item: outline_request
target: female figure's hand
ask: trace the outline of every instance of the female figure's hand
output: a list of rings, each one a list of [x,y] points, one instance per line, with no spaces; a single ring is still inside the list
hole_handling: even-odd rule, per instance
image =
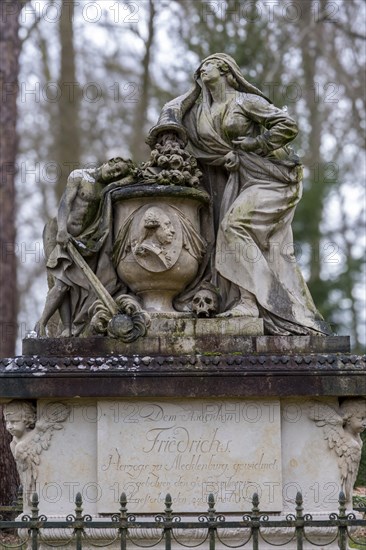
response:
[[[239,166],[239,160],[238,156],[235,151],[230,151],[230,152],[226,154],[224,158],[225,162],[224,166],[229,172],[233,172],[238,170]]]
[[[237,146],[242,150],[246,152],[258,152],[260,151],[260,147],[256,138],[248,137],[239,137],[236,139],[232,140],[232,143]]]
[[[64,229],[62,229],[57,232],[56,241],[61,247],[65,248],[70,240],[70,234]]]

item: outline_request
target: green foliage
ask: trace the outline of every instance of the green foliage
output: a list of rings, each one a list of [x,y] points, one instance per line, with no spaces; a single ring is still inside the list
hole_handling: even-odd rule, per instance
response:
[[[366,488],[366,431],[365,431],[361,434],[361,438],[363,442],[363,444],[361,460],[357,478],[355,483],[355,487],[362,487]]]
[[[360,544],[355,543],[351,541],[350,544],[350,548],[356,549],[359,550],[363,550],[365,546],[366,542],[366,538],[364,537],[363,536],[360,540]]]

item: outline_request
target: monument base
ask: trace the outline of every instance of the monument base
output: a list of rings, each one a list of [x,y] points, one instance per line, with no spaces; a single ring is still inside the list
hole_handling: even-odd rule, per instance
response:
[[[52,433],[52,442],[46,450],[39,449],[39,462],[24,494],[25,511],[30,512],[32,492],[37,491],[40,511],[47,515],[71,514],[77,492],[82,495],[84,513],[94,516],[118,513],[121,493],[126,493],[129,512],[134,514],[145,513],[157,514],[163,512],[166,495],[171,494],[174,512],[200,514],[206,510],[209,495],[214,494],[216,510],[221,513],[250,513],[254,493],[258,494],[261,512],[286,514],[293,512],[297,493],[302,493],[306,513],[337,511],[339,494],[342,489],[341,471],[337,453],[330,451],[323,430],[313,419],[313,409],[324,408],[330,413],[338,408],[338,398],[217,398],[177,398],[161,399],[152,397],[148,398],[37,400],[37,414],[44,427],[56,408],[67,407],[68,415]]]
[[[47,445],[42,445],[42,434],[38,432],[37,465],[25,475],[25,514],[31,511],[30,495],[36,490],[39,497],[39,513],[60,521],[74,512],[76,494],[81,492],[83,513],[93,518],[82,546],[108,543],[110,548],[121,548],[114,529],[93,532],[92,523],[110,520],[112,514],[119,514],[121,493],[126,493],[128,511],[139,520],[152,520],[164,512],[166,494],[172,495],[172,511],[187,521],[207,513],[209,495],[214,494],[216,514],[225,514],[226,521],[252,514],[252,493],[258,493],[260,512],[280,520],[295,512],[297,493],[302,493],[304,514],[312,514],[315,520],[338,511],[339,492],[345,489],[338,454],[329,447],[324,427],[324,411],[337,415],[343,399],[366,395],[365,358],[335,352],[335,348],[348,348],[348,338],[242,336],[241,346],[248,345],[248,353],[234,351],[240,337],[225,334],[224,342],[233,351],[219,354],[218,346],[199,354],[156,354],[123,353],[126,344],[105,338],[83,339],[26,339],[23,344],[24,356],[0,360],[1,385],[0,400],[5,403],[13,399],[33,400],[37,407],[37,426],[50,435]],[[260,548],[267,549],[273,543],[294,550],[293,528],[264,528]],[[322,548],[339,549],[331,528],[307,527],[307,537]],[[242,528],[233,529],[221,525],[216,548],[243,543],[249,533]],[[140,525],[130,529],[131,536],[135,533],[138,544],[149,544],[158,539]],[[176,535],[184,544],[199,543],[202,531],[195,529]],[[176,328],[182,322],[196,330],[201,320],[170,319]],[[67,544],[68,536],[59,532],[50,534],[52,541]],[[208,327],[217,320],[202,320]],[[180,548],[178,541],[172,541],[172,548]],[[351,500],[348,494],[347,510],[351,510]],[[231,320],[219,320],[230,327]],[[303,548],[313,548],[305,540]],[[45,528],[43,535],[45,542],[48,536]],[[168,348],[168,333],[164,345]]]

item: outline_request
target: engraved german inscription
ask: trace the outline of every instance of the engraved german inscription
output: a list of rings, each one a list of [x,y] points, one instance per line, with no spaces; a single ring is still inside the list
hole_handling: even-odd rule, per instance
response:
[[[166,493],[172,494],[174,510],[199,511],[206,505],[209,493],[215,494],[217,506],[221,511],[244,510],[250,509],[253,492],[260,493],[263,510],[279,510],[281,506],[281,454],[279,402],[275,399],[264,402],[252,400],[227,400],[217,401],[193,399],[149,402],[141,401],[101,401],[98,426],[98,482],[103,489],[99,505],[99,513],[107,513],[113,511],[121,493],[125,492],[129,502],[129,509],[134,512],[144,511],[157,512],[162,510]]]

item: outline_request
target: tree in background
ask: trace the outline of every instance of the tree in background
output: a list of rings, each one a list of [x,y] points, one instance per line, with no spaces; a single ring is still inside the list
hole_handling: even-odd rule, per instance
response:
[[[67,178],[71,171],[80,165],[81,150],[80,137],[80,122],[79,118],[80,106],[80,91],[77,77],[73,22],[75,10],[74,0],[70,0],[60,4],[59,31],[59,37],[61,49],[58,85],[59,98],[57,102],[56,135],[54,135],[55,143],[55,158],[58,168],[58,173],[56,187],[56,195],[59,200],[66,186]]]
[[[0,24],[0,86],[1,92],[0,133],[0,278],[0,356],[11,356],[15,354],[17,302],[16,279],[16,216],[15,193],[16,157],[18,146],[18,140],[16,131],[19,60],[21,44],[19,36],[19,16],[24,4],[21,0],[4,0],[0,7],[1,11]],[[19,480],[11,453],[9,443],[12,437],[6,432],[2,417],[2,405],[0,408],[0,503],[9,503],[14,499]]]

